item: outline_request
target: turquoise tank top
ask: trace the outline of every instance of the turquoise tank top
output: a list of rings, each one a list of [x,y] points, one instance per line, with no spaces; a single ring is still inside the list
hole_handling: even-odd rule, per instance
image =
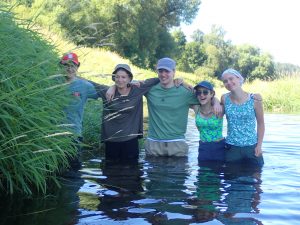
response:
[[[253,94],[249,94],[249,98],[244,104],[236,104],[232,103],[230,97],[230,93],[225,95],[225,111],[227,122],[227,132],[226,143],[233,145],[242,147],[245,146],[253,145],[257,143],[256,120],[254,105],[254,99]]]
[[[195,117],[196,126],[198,129],[200,134],[200,140],[204,142],[210,142],[217,141],[223,138],[222,132],[223,128],[223,118],[220,118],[213,114],[211,117],[207,118],[203,118],[200,113],[198,111]]]

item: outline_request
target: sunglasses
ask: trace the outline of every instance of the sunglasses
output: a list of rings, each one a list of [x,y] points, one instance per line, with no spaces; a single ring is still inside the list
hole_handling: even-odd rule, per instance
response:
[[[200,96],[202,93],[205,97],[206,96],[210,93],[209,92],[208,90],[205,90],[201,91],[196,91],[196,96]]]

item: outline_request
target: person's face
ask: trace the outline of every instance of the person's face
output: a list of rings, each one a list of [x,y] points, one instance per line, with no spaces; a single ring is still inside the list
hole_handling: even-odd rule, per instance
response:
[[[232,74],[224,74],[222,80],[225,87],[228,91],[232,91],[241,86],[240,83],[240,79],[236,76]]]
[[[211,104],[212,99],[214,96],[214,91],[212,91],[206,88],[202,87],[198,87],[196,90],[196,93],[195,93],[200,104],[203,105],[207,104]]]
[[[158,69],[158,77],[159,79],[161,84],[165,86],[169,86],[167,85],[173,84],[174,77],[174,73],[176,72],[172,71],[169,71],[165,69]]]
[[[123,88],[127,87],[127,84],[130,83],[131,79],[129,75],[126,71],[122,70],[118,70],[115,75],[115,84],[117,87],[118,88]]]
[[[78,66],[72,62],[68,62],[61,64],[68,78],[70,78],[76,75],[78,68]]]

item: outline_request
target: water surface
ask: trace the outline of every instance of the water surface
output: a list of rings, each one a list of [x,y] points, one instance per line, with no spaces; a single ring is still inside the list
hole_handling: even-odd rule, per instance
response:
[[[188,125],[187,139],[190,147],[189,157],[185,158],[146,158],[143,150],[138,163],[117,164],[105,162],[98,151],[88,151],[85,155],[85,163],[79,179],[63,179],[63,187],[44,198],[24,199],[1,199],[0,224],[20,225],[57,224],[106,224],[111,225],[135,224],[139,225],[150,224],[217,224],[246,224],[272,224],[281,225],[300,224],[300,169],[298,165],[300,157],[300,115],[279,115],[267,114],[265,118],[266,122],[266,133],[263,145],[265,164],[261,171],[256,168],[249,168],[244,165],[227,165],[207,163],[198,165],[197,159],[198,133],[191,118]]]

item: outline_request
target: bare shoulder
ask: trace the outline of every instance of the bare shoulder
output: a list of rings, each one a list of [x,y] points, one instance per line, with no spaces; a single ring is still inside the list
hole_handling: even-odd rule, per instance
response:
[[[253,97],[255,101],[262,101],[263,100],[261,95],[259,93],[255,93],[254,95],[253,93]]]

